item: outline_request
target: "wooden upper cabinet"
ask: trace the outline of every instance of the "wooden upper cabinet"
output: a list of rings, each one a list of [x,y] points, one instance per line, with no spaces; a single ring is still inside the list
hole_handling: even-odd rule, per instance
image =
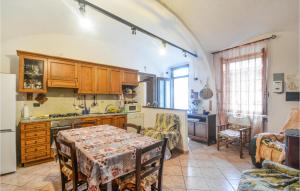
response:
[[[54,87],[73,88],[78,88],[78,64],[74,62],[62,61],[64,60],[49,59],[48,62],[48,86],[50,87]]]
[[[25,92],[42,93],[46,93],[47,91],[47,83],[46,85],[47,77],[47,59],[39,56],[22,54],[23,53],[18,52],[19,58],[19,75],[18,88],[19,92]]]
[[[122,84],[124,85],[128,85],[137,86],[138,84],[138,72],[133,70],[123,70],[123,79]]]
[[[110,84],[109,79],[110,71],[108,67],[102,67],[98,66],[97,68],[96,66],[96,72],[95,76],[96,80],[95,79],[96,84],[95,89],[95,93],[100,94],[109,94],[110,92]]]
[[[110,69],[110,94],[122,94],[121,79],[121,70],[117,69],[112,69],[114,68]]]
[[[96,67],[92,65],[86,64],[80,64],[79,69],[79,88],[78,93],[87,94],[91,94],[95,93],[95,86],[96,82],[95,73]]]

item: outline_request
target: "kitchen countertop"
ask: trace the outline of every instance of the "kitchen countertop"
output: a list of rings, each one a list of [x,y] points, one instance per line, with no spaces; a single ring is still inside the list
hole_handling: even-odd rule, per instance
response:
[[[47,118],[49,117],[32,117],[28,119],[22,118],[21,117],[20,123],[27,123],[38,122],[55,121],[59,120],[74,119],[86,118],[95,117],[108,116],[123,115],[127,115],[127,113],[123,112],[119,112],[121,113],[93,113],[85,115],[73,116],[69,117]]]

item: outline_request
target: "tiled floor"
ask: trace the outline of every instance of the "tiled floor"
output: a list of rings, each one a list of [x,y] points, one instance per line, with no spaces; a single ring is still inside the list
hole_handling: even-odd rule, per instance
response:
[[[164,188],[163,191],[202,191],[206,190],[215,191],[231,191],[236,190],[242,170],[253,168],[246,150],[244,159],[239,159],[239,152],[237,147],[223,148],[218,152],[215,145],[209,146],[191,141],[189,145],[191,151],[187,154],[183,154],[175,156],[170,160],[165,163],[163,184]],[[34,191],[38,190],[45,191],[60,191],[61,189],[58,163],[53,162],[49,162],[43,164],[25,168],[18,168],[16,173],[0,176],[0,180],[1,184],[0,189],[2,191],[10,191],[14,190],[23,191]]]

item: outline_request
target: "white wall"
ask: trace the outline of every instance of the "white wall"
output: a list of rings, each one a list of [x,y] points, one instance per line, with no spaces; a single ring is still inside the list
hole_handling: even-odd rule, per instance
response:
[[[279,37],[271,41],[270,53],[270,57],[269,80],[268,79],[269,93],[270,91],[268,102],[268,131],[278,132],[286,120],[291,109],[294,108],[299,107],[299,102],[289,102],[285,101],[285,93],[281,94],[272,93],[271,88],[273,76],[273,73],[284,73],[285,75],[290,74],[296,74],[300,75],[299,52],[299,31],[298,26],[295,26],[282,31],[275,34]]]
[[[159,109],[152,108],[142,108],[142,113],[144,113],[144,128],[154,127],[155,123],[156,115],[158,113],[173,113],[179,116],[180,122],[180,130],[181,136],[180,138],[179,145],[176,147],[182,151],[187,152],[188,150],[188,140],[187,119],[187,115],[186,111],[180,110]]]

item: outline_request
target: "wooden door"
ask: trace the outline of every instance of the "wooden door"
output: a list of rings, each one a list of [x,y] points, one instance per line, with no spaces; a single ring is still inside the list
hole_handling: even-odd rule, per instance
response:
[[[137,86],[138,84],[138,75],[137,71],[129,70],[123,70],[123,80],[122,84],[126,85],[130,85]]]
[[[110,69],[110,94],[122,94],[121,81],[121,70],[117,69]]]
[[[84,94],[91,94],[95,93],[95,83],[96,85],[95,78],[95,66],[86,64],[82,64],[80,65],[79,74],[79,91],[77,92]]]
[[[46,93],[47,91],[47,83],[46,85],[47,77],[47,59],[42,57],[31,55],[25,55],[18,52],[19,58],[19,79],[18,88],[19,92],[25,92],[42,93]]]
[[[100,66],[96,68],[96,83],[95,92],[99,94],[109,94],[109,68],[105,67],[100,67]]]
[[[114,119],[114,126],[121,128],[124,128],[124,124],[125,124],[127,120],[126,116],[115,116]]]
[[[62,60],[57,60],[51,59],[50,61],[49,59],[48,70],[48,86],[51,87],[55,87],[74,88],[78,88],[78,64],[75,63]]]

